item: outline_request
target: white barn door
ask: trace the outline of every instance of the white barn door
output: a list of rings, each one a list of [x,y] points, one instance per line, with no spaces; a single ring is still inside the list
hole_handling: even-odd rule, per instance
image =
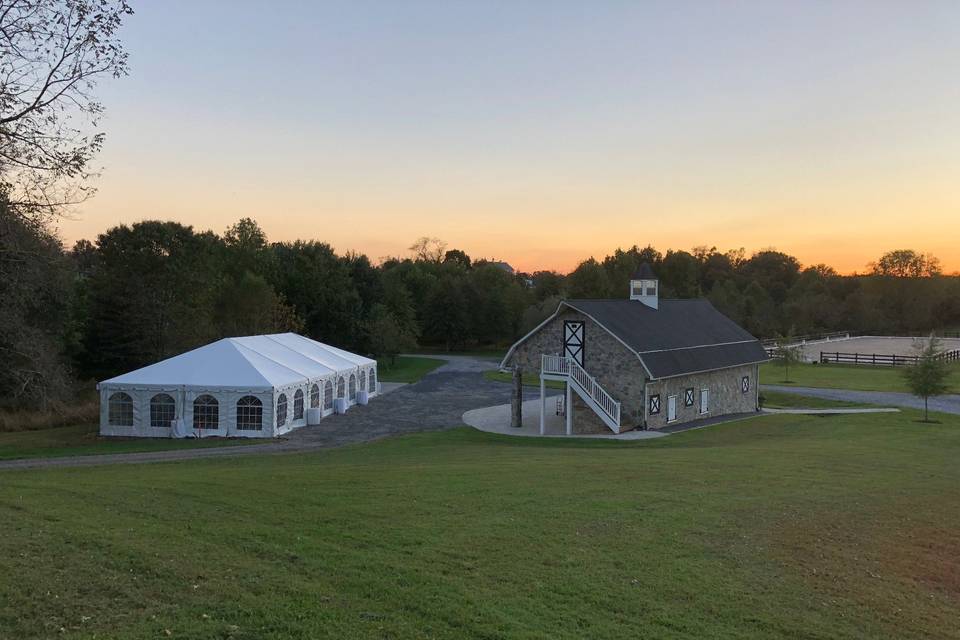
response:
[[[563,328],[563,356],[570,358],[582,367],[584,360],[584,335],[585,329],[583,321],[565,321]]]
[[[671,422],[677,419],[677,397],[674,395],[668,397],[667,416],[667,421]]]

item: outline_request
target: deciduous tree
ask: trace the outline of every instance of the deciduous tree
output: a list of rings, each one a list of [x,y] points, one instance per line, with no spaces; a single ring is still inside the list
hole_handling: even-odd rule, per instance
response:
[[[915,345],[917,360],[915,364],[907,367],[903,370],[903,374],[912,393],[924,401],[924,422],[929,422],[928,402],[930,397],[942,395],[948,391],[947,380],[949,370],[946,362],[942,356],[941,342],[932,334],[926,341],[918,341]]]

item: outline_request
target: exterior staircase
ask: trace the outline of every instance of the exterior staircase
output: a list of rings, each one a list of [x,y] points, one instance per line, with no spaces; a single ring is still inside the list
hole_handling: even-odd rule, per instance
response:
[[[605,389],[574,360],[567,357],[551,355],[542,355],[541,375],[566,379],[572,390],[576,392],[581,398],[614,433],[620,433],[621,424],[620,420],[621,406]],[[573,407],[566,407],[566,411],[571,411]]]

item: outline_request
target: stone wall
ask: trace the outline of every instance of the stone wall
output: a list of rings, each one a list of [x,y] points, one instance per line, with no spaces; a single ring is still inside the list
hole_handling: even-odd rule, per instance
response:
[[[647,419],[647,428],[657,429],[667,426],[667,408],[669,395],[677,395],[677,420],[669,424],[679,424],[703,418],[754,411],[757,407],[758,381],[758,365],[745,365],[743,366],[651,382],[648,388],[650,395],[660,394],[660,414],[649,415]],[[709,411],[705,414],[700,414],[700,395],[703,388],[709,389]],[[694,388],[694,401],[692,406],[684,406],[684,391],[689,388]],[[742,390],[741,383],[743,376],[749,376],[749,389],[745,394]]]
[[[576,434],[608,434],[613,433],[612,431],[584,400],[583,401],[575,391],[573,393],[573,405],[574,409],[573,420],[573,432]],[[629,430],[632,427],[622,427],[621,432]]]
[[[516,348],[507,366],[522,365],[526,372],[540,374],[542,355],[560,355],[563,347],[563,323],[567,320],[581,320],[585,322],[584,349],[584,368],[613,398],[621,403],[621,430],[625,431],[642,425],[644,413],[644,401],[645,371],[637,356],[606,330],[581,313],[565,307],[558,316]],[[581,420],[580,416],[593,411],[584,405],[581,410],[574,412],[575,422]]]

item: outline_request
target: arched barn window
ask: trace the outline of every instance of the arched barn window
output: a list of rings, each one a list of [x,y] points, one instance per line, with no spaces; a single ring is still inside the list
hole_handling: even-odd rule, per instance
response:
[[[337,386],[337,398],[343,398],[345,394],[345,382],[342,377],[338,379]]]
[[[122,392],[116,392],[109,397],[108,404],[108,423],[112,426],[120,426],[133,427],[133,402],[132,398],[129,394]]]
[[[218,402],[213,396],[204,394],[198,397],[194,400],[193,407],[193,429],[217,429],[219,420],[219,407]]]
[[[376,377],[374,369],[370,369],[368,378],[369,380],[369,389],[371,393],[376,392]]]
[[[333,386],[331,381],[326,381],[324,389],[324,409],[327,410],[332,409],[333,405]]]
[[[357,385],[356,376],[352,373],[349,378],[349,396],[350,400],[356,400],[357,392]]]
[[[302,390],[297,389],[294,396],[293,411],[293,420],[299,420],[303,418],[304,412],[304,395]]]
[[[261,400],[253,396],[245,396],[237,401],[237,430],[262,430],[262,425],[263,409]]]
[[[319,408],[320,404],[320,389],[318,384],[313,384],[311,388],[310,397],[310,408]]]
[[[280,394],[277,401],[277,419],[276,423],[278,428],[285,425],[287,413],[287,398],[285,394]]]
[[[170,427],[175,417],[176,407],[174,399],[169,395],[165,393],[160,393],[152,397],[150,403],[150,427]]]

